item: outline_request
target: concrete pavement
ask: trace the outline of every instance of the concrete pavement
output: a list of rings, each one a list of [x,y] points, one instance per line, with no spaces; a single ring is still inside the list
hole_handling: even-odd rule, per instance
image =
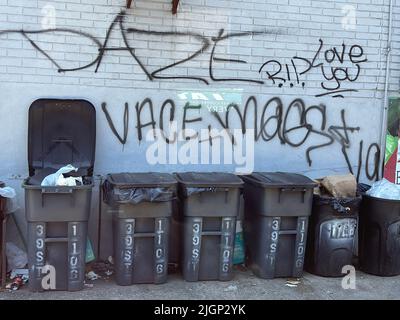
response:
[[[242,299],[275,299],[279,300],[286,299],[300,300],[321,299],[325,300],[334,299],[400,299],[400,276],[394,277],[379,277],[356,271],[356,290],[349,289],[345,290],[341,287],[342,278],[325,278],[305,273],[297,287],[290,287],[286,285],[287,279],[280,279],[266,280],[257,278],[249,271],[241,271],[235,270],[235,280],[228,282],[209,281],[205,282],[184,282],[179,274],[171,275],[167,283],[160,285],[147,285],[117,286],[112,279],[89,281],[84,290],[77,292],[54,292],[32,293],[25,287],[17,291],[0,293],[0,299],[27,299],[32,300],[41,299],[74,299],[78,300],[95,299],[109,299],[113,300],[130,299],[136,300],[141,299],[182,299],[186,300],[193,299],[204,300],[225,299],[229,300]]]

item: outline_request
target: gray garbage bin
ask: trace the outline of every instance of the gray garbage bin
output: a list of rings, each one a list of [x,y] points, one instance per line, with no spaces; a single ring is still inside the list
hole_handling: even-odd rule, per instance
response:
[[[243,181],[233,174],[225,173],[199,173],[189,172],[176,174],[179,185],[179,194],[183,223],[183,261],[182,266],[184,279],[188,281],[211,280],[219,280],[224,281],[231,280],[233,276],[232,268],[236,221],[239,211],[239,202]]]
[[[114,249],[116,280],[118,285],[129,285],[137,283],[152,283],[159,284],[167,281],[170,220],[173,210],[173,203],[175,199],[177,182],[172,175],[165,173],[121,173],[117,174],[109,174],[103,186],[103,193],[105,201],[111,208],[113,219]]]
[[[25,203],[26,217],[28,224],[28,247],[29,287],[31,291],[62,290],[74,291],[83,289],[85,276],[85,264],[88,221],[91,206],[92,180],[95,150],[96,124],[95,107],[90,103],[83,100],[71,100],[39,99],[32,104],[29,110],[28,147],[29,177],[25,180],[22,186],[25,190]],[[47,175],[53,173],[67,164],[71,164],[80,170],[72,175],[83,177],[83,184],[71,187],[65,186],[41,186],[42,179]],[[55,282],[51,280],[55,275]]]
[[[244,191],[245,207],[245,223],[244,223],[246,250],[248,254],[247,263],[256,275],[262,278],[289,277],[300,277],[303,271],[307,234],[308,218],[311,213],[313,196],[313,188],[317,185],[311,179],[295,173],[273,172],[262,173],[258,172],[241,178],[245,181]]]

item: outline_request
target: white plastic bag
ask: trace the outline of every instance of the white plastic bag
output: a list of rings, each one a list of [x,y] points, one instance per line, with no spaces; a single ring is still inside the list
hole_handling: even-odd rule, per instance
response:
[[[44,178],[41,184],[41,186],[56,186],[59,178],[61,175],[69,173],[73,171],[77,172],[75,171],[79,170],[70,164],[66,166],[59,169],[56,173],[52,174],[49,175]]]
[[[78,181],[79,182],[81,186],[83,184],[82,177],[70,177],[64,178],[63,174],[58,177],[57,184],[55,185],[60,186],[76,186]]]
[[[11,242],[7,242],[6,245],[7,268],[7,272],[15,269],[23,268],[27,265],[28,261],[27,260],[27,254],[13,243]]]
[[[7,214],[14,212],[19,209],[19,208],[16,197],[16,193],[14,189],[10,187],[3,187],[5,188],[0,188],[0,196],[4,198],[6,198],[6,204],[5,208],[4,213]]]
[[[400,185],[397,185],[392,183],[385,179],[382,179],[382,180],[375,182],[371,187],[366,193],[368,195],[379,198],[395,200],[400,200]]]
[[[4,197],[5,198],[14,198],[16,197],[16,193],[14,189],[10,187],[3,187],[5,188],[0,188],[0,196]]]

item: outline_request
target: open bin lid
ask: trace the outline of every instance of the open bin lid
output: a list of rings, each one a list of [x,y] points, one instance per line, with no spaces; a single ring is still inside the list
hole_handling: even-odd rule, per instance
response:
[[[94,106],[88,101],[82,100],[38,99],[31,104],[29,111],[28,144],[28,152],[29,172],[30,176],[34,175],[36,169],[52,168],[58,169],[66,165],[71,164],[76,167],[87,170],[87,175],[92,175],[94,163],[95,155],[96,123],[96,114]]]
[[[108,174],[107,179],[110,183],[116,187],[123,188],[129,188],[136,187],[134,188],[142,187],[149,188],[164,187],[168,187],[177,184],[176,180],[171,174],[165,173],[118,173],[116,174]]]
[[[230,173],[214,172],[201,173],[193,172],[188,172],[184,173],[176,173],[177,180],[185,187],[198,188],[216,187],[231,188],[239,188],[243,186],[243,182],[240,178],[235,175]]]
[[[313,188],[317,186],[317,183],[305,176],[300,174],[295,173],[281,172],[255,172],[250,175],[241,176],[244,181],[251,184],[261,187],[266,188],[290,188],[299,187],[309,189]]]

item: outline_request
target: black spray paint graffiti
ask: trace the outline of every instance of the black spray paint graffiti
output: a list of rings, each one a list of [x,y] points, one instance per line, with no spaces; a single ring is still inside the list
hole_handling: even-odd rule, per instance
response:
[[[342,83],[346,81],[351,82],[355,82],[359,77],[361,69],[361,64],[367,62],[363,48],[359,45],[354,44],[349,48],[343,43],[340,50],[336,47],[326,49],[323,53],[322,62],[317,62],[322,54],[324,43],[320,38],[320,45],[313,58],[311,59],[299,56],[294,56],[289,63],[283,64],[277,60],[273,59],[267,61],[260,67],[259,72],[265,72],[268,78],[272,83],[282,87],[284,83],[290,83],[290,87],[293,87],[295,83],[299,86],[300,82],[300,77],[306,74],[315,68],[322,77],[323,81],[320,83],[321,87],[325,92],[315,95],[318,97],[329,95],[335,98],[339,97],[343,98],[343,93],[358,90],[352,89],[342,89]],[[305,62],[306,67],[301,72],[296,62],[301,61]],[[274,67],[278,70],[272,71],[267,71]],[[301,86],[306,86],[303,80]],[[353,75],[351,70],[355,70]],[[350,71],[349,65],[352,67]]]
[[[260,109],[256,97],[252,96],[247,99],[243,110],[238,104],[229,104],[226,113],[212,112],[221,129],[232,130],[231,122],[234,116],[239,120],[241,130],[244,135],[247,129],[254,129],[254,142],[267,142],[273,139],[279,139],[280,143],[296,148],[306,144],[309,145],[306,150],[306,157],[309,167],[313,165],[312,152],[337,144],[340,146],[343,158],[350,172],[356,175],[357,180],[360,176],[362,167],[365,160],[365,174],[369,180],[379,180],[380,146],[376,143],[370,144],[365,152],[363,140],[359,142],[357,172],[355,172],[349,158],[348,152],[352,146],[350,137],[352,133],[360,131],[359,127],[349,126],[346,121],[345,110],[341,109],[341,124],[327,126],[326,106],[322,104],[318,105],[306,106],[303,100],[299,99],[293,100],[286,109],[279,97],[270,98]],[[174,101],[170,99],[165,100],[160,109],[157,122],[154,105],[149,97],[135,104],[136,116],[136,127],[139,144],[143,139],[143,130],[147,127],[154,129],[159,128],[163,133],[165,121],[176,121],[176,107]],[[110,128],[122,145],[126,144],[129,130],[129,107],[126,102],[123,119],[123,133],[122,137],[117,131],[107,108],[107,104],[103,103],[102,108]],[[202,105],[192,105],[188,103],[184,106],[182,119],[180,120],[182,131],[193,123],[203,123],[202,116],[190,117],[190,111],[198,112]],[[319,138],[320,143],[314,145],[310,141],[315,138]],[[215,137],[210,135],[209,139],[200,142],[209,142],[212,146],[212,141]],[[144,113],[151,119],[146,122],[141,119]],[[175,143],[176,141],[171,141],[162,133],[163,137],[167,143]],[[211,124],[205,124],[209,131],[211,131]],[[236,143],[231,135],[233,145]],[[313,115],[313,121],[309,118]]]
[[[218,77],[216,73],[218,64],[227,63],[247,64],[247,60],[228,59],[215,55],[218,45],[231,38],[238,38],[257,35],[275,35],[283,33],[276,29],[261,31],[226,33],[221,29],[216,37],[207,37],[199,33],[143,30],[135,28],[126,28],[124,24],[125,12],[120,12],[110,24],[103,44],[91,34],[70,29],[62,28],[29,31],[25,30],[6,30],[0,31],[0,35],[15,33],[21,34],[33,47],[50,61],[61,72],[70,72],[82,70],[95,66],[94,72],[98,72],[105,54],[112,51],[125,51],[129,53],[150,81],[157,79],[179,79],[196,80],[209,85],[210,81],[217,82],[240,82],[253,83],[262,85],[266,83],[262,78],[264,71],[271,82],[280,86],[290,81],[290,87],[294,86],[289,68],[293,68],[297,84],[301,83],[299,78],[313,69],[320,69],[324,81],[320,83],[324,92],[316,96],[329,95],[336,97],[343,97],[341,93],[358,90],[352,89],[342,89],[342,83],[346,81],[353,82],[357,80],[360,73],[362,63],[366,61],[362,47],[355,44],[348,50],[344,43],[340,51],[335,47],[324,51],[324,61],[319,63],[317,61],[323,49],[323,41],[320,39],[320,47],[312,59],[296,56],[291,59],[291,65],[285,64],[286,76],[283,76],[282,65],[278,60],[269,60],[260,66],[258,79],[249,79],[237,77]],[[162,39],[169,37],[174,38],[188,36],[192,37],[198,41],[198,48],[185,58],[179,59],[172,63],[161,67],[155,70],[150,70],[135,51],[135,46],[131,45],[128,38],[129,34],[139,34]],[[98,53],[92,61],[84,65],[71,68],[62,67],[55,59],[32,39],[30,35],[49,34],[61,35],[66,33],[82,37],[98,49]],[[210,47],[209,64],[208,68],[209,78],[193,75],[166,75],[162,73],[175,67],[186,63],[207,52]],[[109,40],[112,33],[119,27],[124,47],[109,46]],[[332,66],[334,62],[344,63],[346,59],[353,63],[357,71],[355,75],[351,75],[348,67],[338,66]],[[303,70],[299,70],[296,61],[304,61],[308,66]],[[268,71],[273,67],[277,67],[277,71]],[[302,86],[306,85],[303,80]]]

